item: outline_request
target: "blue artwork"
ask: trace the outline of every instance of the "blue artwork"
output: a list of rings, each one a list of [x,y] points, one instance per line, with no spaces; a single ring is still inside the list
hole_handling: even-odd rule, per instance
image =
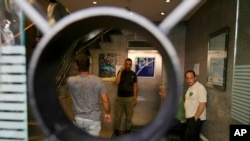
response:
[[[100,54],[99,57],[99,76],[102,77],[114,77],[116,76],[115,72],[116,73],[115,69],[116,61],[116,54],[114,53],[107,53],[105,54]]]
[[[155,58],[153,57],[136,57],[135,60],[135,66],[136,64],[135,70],[138,77],[154,77],[155,60]]]

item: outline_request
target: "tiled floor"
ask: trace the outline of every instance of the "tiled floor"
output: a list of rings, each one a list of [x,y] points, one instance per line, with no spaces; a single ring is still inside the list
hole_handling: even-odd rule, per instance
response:
[[[40,126],[35,120],[30,111],[29,112],[29,141],[40,141],[45,140],[45,138]],[[112,136],[113,130],[112,126],[113,127],[112,123],[102,123],[102,129],[100,133],[100,137],[105,138],[109,138]],[[73,118],[71,107],[71,102],[68,97],[61,97],[60,100],[62,104],[62,106],[67,114],[70,120],[71,119]],[[134,131],[138,130],[138,127],[143,126],[149,119],[142,115],[140,117],[139,115],[134,118],[133,117],[133,122],[137,127],[132,129],[132,131],[136,132]],[[120,134],[123,135],[124,135],[123,131],[120,131]]]
[[[136,132],[137,131],[151,121],[157,113],[157,112],[150,111],[146,112],[141,110],[143,106],[144,109],[146,105],[146,104],[141,103],[140,105],[136,106],[138,107],[134,109],[134,113],[136,113],[132,120],[133,124],[133,127],[132,132]],[[40,125],[38,125],[33,117],[31,112],[29,112],[29,141],[44,141],[45,139],[43,132],[41,130]],[[62,106],[64,109],[66,114],[68,115],[69,119],[72,119],[73,117],[71,105],[72,104],[69,96],[65,95],[67,96],[64,96],[60,97],[60,99]],[[105,138],[109,138],[111,137],[113,132],[112,123],[102,123],[102,129],[100,133],[100,137]],[[169,140],[175,141],[179,141],[173,136],[169,136],[168,138],[164,138],[160,141],[171,141]],[[120,131],[121,135],[124,135],[122,131]]]
[[[40,125],[38,125],[38,124],[34,122],[32,124],[30,121],[29,126],[29,141],[42,141],[46,140],[46,139],[42,131],[41,130]],[[111,128],[108,126],[102,126],[102,129],[100,133],[100,137],[103,138],[111,138],[113,132],[112,128]],[[165,137],[160,141],[180,141],[178,137],[176,136],[172,136],[170,135]],[[132,132],[136,132],[141,129],[140,128],[140,127],[134,127],[132,130]],[[123,136],[125,135],[123,131],[120,131],[120,135]]]

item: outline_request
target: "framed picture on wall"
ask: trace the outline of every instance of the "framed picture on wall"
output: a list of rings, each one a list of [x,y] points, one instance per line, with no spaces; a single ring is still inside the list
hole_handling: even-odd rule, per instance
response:
[[[117,56],[115,53],[103,53],[105,54],[100,54],[99,57],[99,76],[102,77],[114,77],[116,76],[115,72],[116,74],[115,66],[116,68]]]
[[[207,82],[207,86],[210,87],[218,88],[222,90],[225,90],[226,85],[226,81],[227,63],[227,57],[228,41],[229,31],[229,27],[225,27],[209,35],[208,48],[208,56],[207,65],[208,73]]]
[[[137,76],[140,77],[146,77],[151,78],[149,77],[154,77],[155,71],[155,58],[153,57],[136,57],[135,60],[135,71]]]

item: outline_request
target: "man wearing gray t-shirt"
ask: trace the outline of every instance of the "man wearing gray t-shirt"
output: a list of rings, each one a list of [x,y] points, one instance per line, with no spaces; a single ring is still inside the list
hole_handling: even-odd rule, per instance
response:
[[[67,80],[67,85],[72,97],[73,105],[74,118],[75,122],[76,125],[90,134],[94,136],[99,136],[99,133],[101,129],[101,124],[100,119],[101,113],[100,106],[99,101],[100,103],[100,98],[103,104],[104,110],[105,111],[104,116],[104,121],[107,122],[111,122],[110,108],[110,104],[108,95],[107,95],[105,86],[102,80],[98,77],[89,73],[89,69],[90,63],[89,58],[85,55],[82,54],[78,55],[76,59],[76,63],[77,69],[79,73],[78,75],[69,77]]]

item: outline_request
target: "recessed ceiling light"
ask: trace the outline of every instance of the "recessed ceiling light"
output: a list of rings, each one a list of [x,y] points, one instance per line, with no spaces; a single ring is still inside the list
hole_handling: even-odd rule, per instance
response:
[[[91,2],[95,5],[97,4],[97,1],[95,1]]]
[[[164,1],[168,3],[171,1],[169,0]]]
[[[162,12],[159,14],[164,15],[165,15],[165,12]]]

